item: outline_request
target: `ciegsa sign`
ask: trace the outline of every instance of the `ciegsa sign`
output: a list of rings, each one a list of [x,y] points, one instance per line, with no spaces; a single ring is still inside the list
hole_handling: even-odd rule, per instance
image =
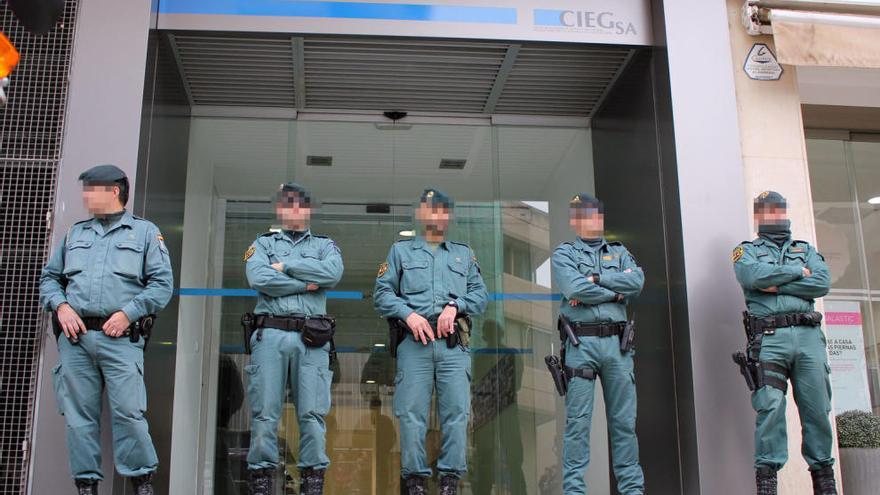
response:
[[[649,0],[595,0],[573,1],[505,0],[433,0],[428,3],[409,0],[355,1],[234,0],[217,1],[196,0],[162,0],[158,5],[158,28],[171,30],[238,31],[308,34],[337,34],[482,39],[554,41],[638,45],[651,45],[653,41]]]
[[[591,32],[623,36],[638,36],[638,30],[635,23],[628,19],[619,19],[613,11],[556,10],[544,9],[535,9],[535,26],[548,31],[556,30],[580,32]]]

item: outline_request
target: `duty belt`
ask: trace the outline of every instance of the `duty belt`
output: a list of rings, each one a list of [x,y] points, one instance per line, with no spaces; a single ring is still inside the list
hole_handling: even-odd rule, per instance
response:
[[[594,336],[601,337],[605,337],[619,335],[623,333],[626,326],[626,322],[600,323],[593,323],[571,322],[571,327],[576,337],[590,337]]]
[[[302,330],[306,320],[306,317],[297,315],[293,316],[279,317],[268,315],[256,315],[256,329],[265,328],[280,329],[278,330],[300,332]]]
[[[749,315],[751,321],[749,326],[752,334],[759,333],[770,334],[774,333],[776,328],[782,328],[794,326],[817,326],[821,324],[822,318],[822,314],[818,312],[807,312],[805,313],[794,313],[775,315],[760,317]]]

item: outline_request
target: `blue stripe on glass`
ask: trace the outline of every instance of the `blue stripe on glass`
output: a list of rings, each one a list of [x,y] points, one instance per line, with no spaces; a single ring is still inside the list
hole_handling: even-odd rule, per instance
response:
[[[160,0],[159,12],[163,14],[241,15],[250,16],[307,17],[323,18],[447,22],[501,24],[517,24],[517,8],[418,4],[407,4],[319,1],[267,0]]]
[[[564,12],[567,12],[563,10],[534,9],[534,24],[541,26],[564,26],[561,18]]]

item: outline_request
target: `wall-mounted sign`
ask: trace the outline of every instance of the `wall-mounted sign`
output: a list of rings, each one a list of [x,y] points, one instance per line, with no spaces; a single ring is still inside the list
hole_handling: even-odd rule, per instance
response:
[[[648,0],[368,0],[342,1],[251,0],[162,0],[158,5],[158,29],[225,31],[241,31],[310,34],[332,34],[433,37],[449,38],[553,41],[637,45],[652,45],[651,4]]]
[[[778,62],[777,58],[766,44],[760,43],[755,43],[747,55],[744,66],[744,70],[748,77],[754,80],[769,81],[779,80],[783,72],[783,68]]]
[[[872,411],[869,390],[860,304],[856,302],[844,301],[825,301],[825,316],[827,328],[827,338],[834,407],[837,414],[851,410]]]

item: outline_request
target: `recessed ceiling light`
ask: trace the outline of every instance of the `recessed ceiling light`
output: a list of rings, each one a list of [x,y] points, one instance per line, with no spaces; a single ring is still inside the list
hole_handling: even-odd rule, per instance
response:
[[[441,159],[439,166],[440,169],[447,169],[460,170],[464,169],[466,163],[466,159]]]
[[[374,347],[380,348],[384,348],[386,345],[383,343],[377,343],[373,345],[375,346]]]
[[[867,200],[868,203],[874,205],[880,205],[880,196],[876,196]]]
[[[413,230],[401,230],[398,234],[402,237],[414,237],[417,233]]]
[[[377,382],[374,380],[366,380],[365,384],[374,384]]]
[[[311,155],[307,156],[306,165],[309,166],[320,166],[327,167],[332,166],[332,162],[333,160],[332,156],[320,156]]]

